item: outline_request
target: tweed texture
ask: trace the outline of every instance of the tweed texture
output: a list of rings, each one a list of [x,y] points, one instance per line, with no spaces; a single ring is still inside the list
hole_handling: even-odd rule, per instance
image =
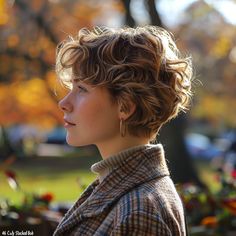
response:
[[[133,236],[137,235],[144,236],[152,236],[156,235],[165,236],[185,236],[185,231],[184,214],[182,204],[174,185],[169,176],[169,172],[165,160],[162,146],[160,145],[146,145],[128,152],[116,162],[116,166],[109,172],[101,182],[97,179],[87,187],[78,200],[66,214],[58,226],[53,235],[56,236],[65,235],[84,236]]]
[[[126,158],[130,155],[133,155],[133,153],[150,148],[155,147],[155,145],[145,144],[147,145],[141,145],[132,147],[124,150],[113,155],[108,158],[102,160],[96,163],[91,166],[91,171],[96,174],[98,174],[99,180],[100,184],[112,170],[118,166],[123,165],[124,162],[126,162]]]

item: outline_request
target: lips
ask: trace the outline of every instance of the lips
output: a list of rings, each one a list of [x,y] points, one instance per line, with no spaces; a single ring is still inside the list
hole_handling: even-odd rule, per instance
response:
[[[64,119],[65,124],[73,125],[77,125],[71,122],[66,119]]]

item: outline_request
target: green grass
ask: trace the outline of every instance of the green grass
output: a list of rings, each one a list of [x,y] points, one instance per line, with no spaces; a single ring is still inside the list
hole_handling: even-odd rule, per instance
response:
[[[77,180],[79,179],[82,184],[88,186],[97,176],[91,172],[89,168],[92,164],[100,160],[99,157],[94,156],[93,158],[86,156],[82,157],[50,158],[39,158],[35,160],[28,160],[12,166],[11,169],[15,171],[17,175],[17,179],[22,189],[27,192],[42,194],[48,192],[52,193],[54,196],[53,202],[74,202],[79,197],[83,190]],[[215,178],[214,172],[208,162],[198,161],[195,163],[201,178],[209,187],[211,191],[215,191],[220,187]],[[0,173],[0,198],[5,198],[9,199],[11,203],[19,205],[23,200],[23,193],[15,191],[10,187],[2,170]]]
[[[97,177],[89,171],[81,170],[74,170],[69,172],[59,173],[37,174],[27,173],[27,171],[20,170],[14,169],[17,173],[17,178],[19,183],[21,187],[24,191],[33,193],[33,192],[41,194],[48,192],[53,193],[55,202],[66,201],[75,201],[83,190],[77,181],[78,177],[83,184],[87,185],[93,181]],[[0,194],[0,198],[7,198],[14,204],[19,204],[23,199],[23,193],[13,190],[9,185],[5,177],[2,172],[0,175],[0,183],[1,189]]]
[[[17,173],[18,177],[18,181],[22,189],[27,192],[36,193],[42,194],[48,192],[53,193],[55,202],[66,201],[72,201],[76,200],[83,190],[77,181],[78,177],[83,184],[87,185],[93,181],[97,177],[89,171],[80,170],[76,170],[68,172],[62,173],[50,173],[41,175],[37,174],[35,175],[31,173],[29,174],[25,171],[14,169]],[[23,199],[23,193],[13,190],[9,185],[7,181],[5,176],[1,172],[0,179],[0,183],[1,187],[0,196],[2,198],[7,198],[14,204],[19,204]]]
[[[211,192],[215,192],[219,190],[220,186],[220,184],[217,180],[216,177],[216,173],[212,166],[211,165],[209,161],[205,160],[195,160],[194,163],[197,170],[200,178],[208,187]]]

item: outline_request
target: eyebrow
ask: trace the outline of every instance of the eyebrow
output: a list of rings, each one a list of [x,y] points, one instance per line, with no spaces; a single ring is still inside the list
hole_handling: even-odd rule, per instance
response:
[[[75,83],[80,83],[78,82],[83,83],[81,84],[88,87],[86,88],[92,87],[92,86],[77,78],[73,78],[71,79],[70,80],[70,81],[73,85],[73,81]]]
[[[81,82],[81,80],[77,78],[73,78],[68,81],[71,83],[72,83],[75,82],[73,83]]]

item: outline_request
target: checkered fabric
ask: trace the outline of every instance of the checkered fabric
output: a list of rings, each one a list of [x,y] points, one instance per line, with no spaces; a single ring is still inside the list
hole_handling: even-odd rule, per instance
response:
[[[116,163],[116,167],[112,169],[101,182],[97,179],[87,187],[78,200],[66,214],[52,236],[68,236],[70,235],[79,236],[152,236],[156,235],[163,236],[185,236],[185,225],[183,207],[174,185],[169,176],[169,172],[166,164],[162,145],[148,145],[135,149],[124,158],[124,156]]]

